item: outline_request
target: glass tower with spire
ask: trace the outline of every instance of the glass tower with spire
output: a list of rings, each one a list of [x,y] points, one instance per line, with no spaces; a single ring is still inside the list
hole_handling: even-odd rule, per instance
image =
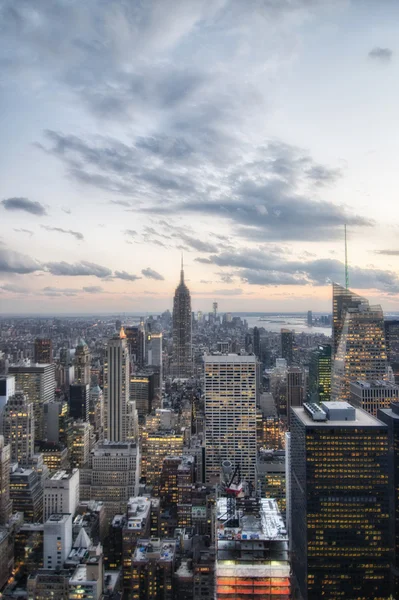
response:
[[[192,348],[192,323],[191,300],[190,292],[184,281],[183,257],[182,259],[181,265],[180,282],[175,291],[173,307],[173,361],[172,374],[178,378],[187,378],[191,376],[193,371]]]

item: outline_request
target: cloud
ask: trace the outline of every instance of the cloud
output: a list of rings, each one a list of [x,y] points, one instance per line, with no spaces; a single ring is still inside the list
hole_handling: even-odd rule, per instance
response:
[[[164,280],[164,277],[160,274],[154,270],[150,268],[146,268],[141,271],[144,277],[156,280]]]
[[[46,269],[52,274],[58,276],[94,276],[100,278],[112,277],[112,271],[109,269],[100,265],[86,261],[82,261],[78,263],[70,264],[62,261],[60,262],[54,262],[46,263]]]
[[[101,293],[103,290],[104,289],[100,286],[87,286],[82,288],[84,292],[91,293],[89,294],[94,294]]]
[[[115,278],[124,280],[129,281],[135,281],[139,279],[141,279],[142,278],[133,274],[129,274],[128,272],[124,271],[115,271],[114,275],[113,275]]]
[[[41,270],[42,270],[42,265],[37,261],[24,254],[3,248],[0,247],[0,272],[5,273],[26,274]]]
[[[213,292],[211,292],[217,296],[223,295],[228,296],[235,296],[243,294],[243,290],[240,288],[236,288],[232,289],[221,289],[213,290]]]
[[[5,284],[0,284],[0,289],[14,293],[18,293],[25,294],[29,293],[30,291],[28,288],[8,283],[3,283]]]
[[[27,198],[21,197],[14,197],[2,200],[1,203],[6,210],[13,211],[22,211],[27,212],[33,215],[40,216],[47,215],[46,210],[43,205],[36,201],[32,201]]]
[[[124,231],[125,235],[132,237],[136,237],[137,235],[137,231],[129,229],[128,229]]]
[[[389,48],[375,47],[369,52],[368,56],[372,59],[383,63],[387,63],[391,61],[393,53],[393,51]]]
[[[16,232],[25,233],[31,236],[35,235],[34,234],[34,232],[30,230],[21,228],[17,229],[18,228],[14,228],[15,233]]]
[[[399,250],[395,250],[386,249],[377,251],[376,250],[376,254],[384,255],[389,256],[399,256]]]
[[[52,231],[56,232],[70,235],[74,237],[79,240],[83,240],[84,238],[83,234],[79,232],[71,230],[66,230],[62,228],[43,225],[41,225],[42,228],[47,230],[48,231]]]

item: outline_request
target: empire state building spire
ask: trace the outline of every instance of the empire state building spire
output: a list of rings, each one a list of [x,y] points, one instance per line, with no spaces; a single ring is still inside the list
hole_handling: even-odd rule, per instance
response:
[[[189,378],[192,374],[192,326],[191,299],[189,290],[184,281],[184,275],[183,254],[181,260],[180,282],[176,289],[174,297],[173,314],[173,364],[172,371],[174,375],[179,378]]]

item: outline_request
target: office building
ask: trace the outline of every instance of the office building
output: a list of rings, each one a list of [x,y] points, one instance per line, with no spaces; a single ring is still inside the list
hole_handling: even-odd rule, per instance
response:
[[[95,386],[90,390],[89,399],[89,421],[90,425],[94,428],[94,432],[96,441],[103,440],[104,438],[104,403],[103,392],[99,386]]]
[[[358,309],[364,301],[367,303],[364,298],[336,283],[333,283],[333,311],[332,336],[333,342],[332,353],[333,359],[338,349],[338,347],[345,322],[347,311],[350,309]]]
[[[331,345],[320,345],[312,352],[309,367],[309,401],[314,402],[329,401],[331,398],[331,379],[332,357],[332,350]]]
[[[378,409],[377,414],[378,419],[387,425],[388,429],[388,465],[389,473],[388,477],[389,493],[389,506],[390,522],[391,544],[393,548],[393,553],[391,566],[392,598],[399,598],[399,402],[392,402],[389,408]]]
[[[165,429],[153,432],[143,431],[142,442],[143,453],[142,458],[142,477],[144,477],[147,485],[157,486],[158,484],[163,462],[166,456],[178,456],[182,454],[184,441],[184,434],[178,431]]]
[[[68,596],[68,600],[80,600],[83,598],[89,600],[99,600],[104,597],[103,594],[104,583],[102,563],[102,556],[95,556],[88,559],[86,563],[77,566],[73,574],[69,579],[68,584],[69,595]]]
[[[377,410],[380,408],[389,408],[392,402],[399,402],[399,386],[387,381],[372,381],[361,380],[350,383],[350,403],[356,408],[360,408],[368,412],[374,416],[377,416]]]
[[[138,495],[138,487],[140,475],[140,450],[138,444],[127,442],[115,442],[106,441],[97,443],[95,447],[90,453],[88,466],[80,470],[80,496],[83,501],[96,500],[104,503],[108,522],[117,514],[123,514],[126,508],[126,504],[129,498]]]
[[[386,380],[388,376],[387,366],[388,368],[385,340],[383,312],[380,306],[370,306],[367,300],[352,294],[350,303],[345,312],[341,311],[339,326],[340,335],[333,362],[331,383],[332,387],[331,399],[336,400],[350,400],[350,383],[359,380]],[[338,300],[346,299],[346,295],[338,296]],[[334,297],[334,307],[337,302]],[[344,290],[347,294],[349,290]]]
[[[257,358],[260,359],[260,351],[261,353],[260,344],[260,333],[259,328],[255,326],[253,330],[253,351]]]
[[[217,499],[216,514],[216,600],[238,599],[243,597],[247,600],[255,600],[259,598],[270,600],[277,598],[287,600],[291,599],[290,564],[288,549],[288,537],[284,522],[274,499],[243,498],[234,502],[232,511],[227,497]]]
[[[307,313],[307,325],[310,327],[312,327],[313,323],[313,315],[311,310],[310,309]]]
[[[173,591],[172,586],[176,560],[176,547],[177,543],[175,539],[169,539],[151,538],[141,540],[136,549],[132,559],[132,574],[131,581],[133,596],[134,600],[173,600]]]
[[[35,442],[35,451],[42,455],[44,464],[47,466],[50,472],[66,469],[68,466],[68,450],[66,446],[61,443],[43,441]]]
[[[1,419],[2,412],[9,398],[15,394],[15,377],[12,375],[8,375],[0,378],[0,423]]]
[[[75,384],[69,386],[69,416],[76,420],[80,419],[84,421],[89,421],[89,394],[90,392],[89,385],[75,383]]]
[[[274,498],[277,502],[281,514],[285,517],[286,511],[286,457],[284,449],[279,451],[260,451],[258,457],[257,469],[258,481],[258,490],[262,498]]]
[[[129,401],[129,355],[126,336],[122,327],[119,333],[108,341],[107,356],[107,360],[104,366],[104,391],[105,413],[105,433],[104,437],[111,442],[116,442],[133,441],[137,436],[137,414],[134,402]]]
[[[91,357],[89,349],[85,341],[80,337],[75,351],[74,362],[74,380],[76,384],[84,385],[86,386],[91,384],[90,373]]]
[[[287,415],[288,423],[290,423],[290,411],[291,407],[296,406],[300,406],[303,404],[304,394],[304,389],[303,372],[300,367],[290,367],[287,371]]]
[[[138,416],[140,422],[143,423],[145,416],[151,413],[152,407],[152,401],[154,396],[155,390],[154,386],[155,378],[154,374],[139,373],[130,375],[130,400],[135,402],[135,404]]]
[[[37,338],[34,345],[34,362],[38,364],[49,364],[53,363],[53,358],[52,341],[51,339]]]
[[[25,394],[29,402],[33,404],[35,427],[35,440],[43,440],[43,403],[54,400],[55,380],[55,364],[27,364],[25,365],[11,365],[9,368],[9,374],[14,375],[16,390]]]
[[[89,459],[91,427],[89,423],[81,420],[74,421],[70,431],[69,446],[70,463],[71,467],[80,469],[87,465]]]
[[[21,464],[28,464],[34,453],[34,423],[33,404],[29,402],[23,393],[18,393],[9,398],[8,402],[4,409],[3,420],[3,431],[5,443],[10,445],[11,459],[12,462],[17,462]]]
[[[157,367],[161,374],[161,380],[162,378],[163,354],[163,338],[162,333],[157,333],[153,332],[147,336],[147,362],[148,366]]]
[[[286,329],[281,329],[281,357],[287,361],[287,365],[291,365],[293,361],[293,353],[294,335],[294,331]]]
[[[387,600],[390,594],[390,568],[391,552],[388,493],[388,433],[386,425],[361,409],[356,409],[346,402],[322,402],[320,405],[308,403],[291,409],[289,501],[292,553],[292,567],[303,600],[318,600],[323,597],[330,598],[379,598]]]
[[[387,354],[388,364],[392,367],[394,374],[395,378],[395,382],[399,384],[399,320],[385,320],[384,325]]]
[[[73,420],[68,417],[68,403],[64,401],[54,401],[43,403],[44,425],[44,441],[57,443],[66,441],[65,427],[67,426],[68,422]]]
[[[13,511],[23,513],[25,522],[35,523],[41,521],[43,514],[43,493],[42,478],[38,471],[31,468],[18,467],[16,462],[11,467],[9,482],[10,498],[12,502]]]
[[[72,514],[52,514],[44,524],[44,536],[43,563],[45,569],[57,569],[62,568],[72,548]]]
[[[140,538],[149,538],[151,531],[151,500],[147,497],[131,497],[127,504],[126,518],[123,522],[122,533],[122,559],[124,586],[125,593],[127,598],[131,597],[132,591],[132,585],[131,581],[132,573],[132,558]]]
[[[240,467],[241,477],[256,486],[256,469],[257,441],[256,437],[257,363],[256,357],[252,355],[244,356],[231,354],[227,355],[205,355],[205,405],[206,483],[215,483],[219,481],[221,465],[224,460],[229,460]]]
[[[188,378],[192,375],[193,369],[192,344],[192,327],[191,298],[189,290],[184,281],[184,270],[182,263],[180,278],[180,282],[175,291],[173,307],[173,323],[172,327],[173,335],[173,361],[172,372],[175,377],[180,378]]]
[[[74,469],[68,472],[64,470],[57,471],[49,478],[44,481],[43,503],[43,519],[45,523],[51,515],[57,513],[70,513],[73,517],[79,502],[79,469]]]
[[[146,340],[144,324],[140,323],[139,325],[135,326],[126,326],[124,329],[127,341],[129,356],[132,363],[136,365],[140,368],[144,366],[145,358]]]
[[[13,537],[11,533],[8,529],[4,527],[0,527],[0,591],[4,588],[9,578],[12,574],[14,563],[14,556],[12,539]]]
[[[5,444],[4,437],[0,434],[0,525],[5,525],[7,524],[12,513],[12,503],[10,497],[10,445]]]

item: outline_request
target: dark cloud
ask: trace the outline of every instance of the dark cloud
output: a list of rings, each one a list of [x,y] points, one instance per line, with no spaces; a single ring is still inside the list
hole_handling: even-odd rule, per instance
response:
[[[141,279],[142,278],[133,274],[129,274],[128,272],[124,271],[115,271],[114,275],[113,275],[115,278],[124,280],[129,281],[135,281],[139,279]]]
[[[3,273],[27,274],[43,269],[40,263],[26,255],[0,247],[0,272]]]
[[[147,269],[143,269],[141,272],[144,277],[156,280],[164,280],[164,277],[160,274],[154,270],[150,268],[145,268]]]
[[[27,198],[21,197],[14,197],[2,200],[1,203],[6,210],[13,211],[22,211],[38,216],[42,216],[47,214],[44,206],[36,201],[32,201]]]
[[[101,293],[103,290],[104,289],[100,286],[87,286],[82,288],[84,292],[91,293],[89,294],[94,294]]]
[[[135,237],[137,236],[137,232],[135,230],[127,229],[124,231],[125,235],[127,235],[131,237]]]
[[[29,293],[30,291],[28,288],[8,283],[4,283],[6,284],[0,284],[0,289],[14,293],[18,293],[25,294]]]
[[[376,254],[384,255],[389,256],[399,256],[399,250],[395,250],[386,249],[377,251],[376,250]]]
[[[21,228],[18,229],[14,228],[15,233],[16,232],[25,233],[31,236],[35,235],[34,234],[34,232],[30,230]]]
[[[83,240],[84,238],[83,234],[79,232],[71,230],[66,230],[62,228],[43,225],[41,225],[42,228],[47,230],[48,231],[52,231],[56,232],[70,235],[74,237],[79,240]]]
[[[390,62],[392,58],[393,52],[390,48],[375,47],[369,52],[368,56],[372,59],[381,62],[385,63]]]
[[[222,296],[220,295],[229,296],[235,296],[243,294],[243,290],[240,288],[236,288],[232,289],[217,289],[211,292],[217,296]]]
[[[61,262],[51,262],[46,264],[47,270],[52,274],[58,276],[94,276],[100,278],[112,277],[112,271],[105,267],[87,261],[83,261],[74,264],[70,264],[63,261]]]

